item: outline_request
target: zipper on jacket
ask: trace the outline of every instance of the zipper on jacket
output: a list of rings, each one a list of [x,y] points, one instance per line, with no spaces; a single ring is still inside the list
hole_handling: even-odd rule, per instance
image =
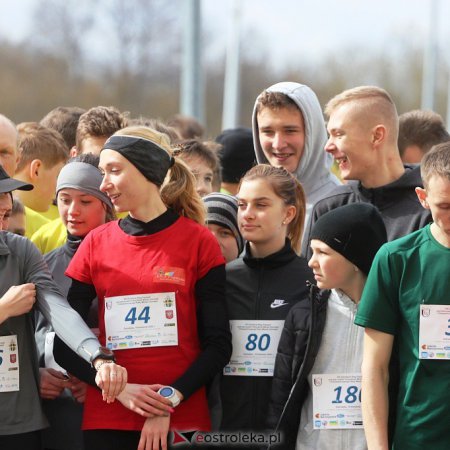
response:
[[[305,351],[304,359],[299,369],[297,374],[292,373],[292,382],[293,382],[291,390],[278,420],[278,422],[275,428],[275,432],[279,431],[279,427],[285,414],[288,405],[291,399],[292,395],[296,388],[298,382],[302,379],[303,373],[305,370],[305,363],[307,360],[312,348],[314,347],[313,343],[315,336],[313,336],[313,331],[315,327],[316,311],[316,306],[314,302],[314,288],[318,289],[316,286],[308,282],[307,281],[307,285],[311,288],[309,294],[311,311],[310,318],[307,347]]]
[[[262,263],[258,263],[257,267],[258,273],[258,279],[256,301],[255,300],[253,320],[259,320],[261,313],[261,293],[262,289],[261,288],[263,277],[264,267]],[[257,386],[257,382],[255,379],[255,383],[252,383],[251,402],[252,407],[251,410],[251,423],[253,426],[256,422],[257,416],[257,401],[258,397]]]

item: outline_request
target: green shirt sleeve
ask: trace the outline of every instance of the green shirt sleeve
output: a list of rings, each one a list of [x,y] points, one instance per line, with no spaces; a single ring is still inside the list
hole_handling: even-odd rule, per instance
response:
[[[399,319],[398,296],[398,289],[399,283],[394,269],[393,258],[385,244],[377,254],[374,260],[364,288],[361,300],[355,320],[355,324],[363,327],[370,328],[389,334],[395,335],[397,331],[397,326]]]

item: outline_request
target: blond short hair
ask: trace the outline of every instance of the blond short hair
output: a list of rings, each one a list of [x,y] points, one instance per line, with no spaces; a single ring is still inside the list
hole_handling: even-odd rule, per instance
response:
[[[69,157],[69,149],[61,134],[55,130],[43,126],[36,122],[21,122],[17,127],[19,138],[18,146],[20,158],[16,170],[18,172],[22,171],[25,167],[35,159],[41,160],[46,168],[52,168],[60,163],[65,163]]]
[[[398,136],[399,122],[397,110],[394,102],[388,91],[376,86],[360,86],[346,90],[329,100],[325,107],[325,116],[330,117],[333,112],[340,107],[349,103],[353,103],[359,114],[365,116],[366,122],[376,122],[385,125],[390,132],[391,137],[397,141]]]

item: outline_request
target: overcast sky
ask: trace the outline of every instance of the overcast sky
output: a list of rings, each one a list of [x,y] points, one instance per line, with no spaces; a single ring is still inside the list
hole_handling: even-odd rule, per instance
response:
[[[402,39],[421,45],[428,38],[430,10],[430,6],[434,1],[438,6],[438,18],[436,25],[438,43],[441,48],[447,47],[447,56],[450,63],[450,1],[446,0],[238,0],[241,12],[241,32],[245,49],[258,55],[262,53],[269,55],[273,64],[284,64],[294,57],[302,57],[313,59],[329,52],[335,53],[352,44],[357,44],[380,50],[389,47],[393,40]],[[223,52],[229,27],[232,8],[235,0],[202,0],[202,17],[212,51]],[[0,36],[5,36],[14,41],[20,41],[28,32],[31,13],[38,0],[0,0]],[[185,0],[166,0],[172,2]]]
[[[438,13],[435,29],[438,43],[441,48],[447,47],[448,59],[450,63],[450,1],[444,0],[240,0],[242,32],[247,38],[252,35],[252,31],[259,36],[253,45],[266,47],[275,63],[283,63],[294,55],[303,55],[311,60],[329,52],[338,53],[342,48],[355,44],[377,49],[387,48],[396,39],[402,39],[420,45],[428,38],[431,10],[430,5],[435,1]],[[223,18],[229,16],[234,0],[203,0],[203,10],[206,23],[225,29],[229,22]]]

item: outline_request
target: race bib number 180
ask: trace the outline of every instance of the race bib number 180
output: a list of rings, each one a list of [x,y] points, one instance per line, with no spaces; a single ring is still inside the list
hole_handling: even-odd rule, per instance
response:
[[[312,374],[313,407],[314,417],[313,416],[314,429],[350,429],[363,428],[361,405],[361,373],[350,373],[348,374]]]

